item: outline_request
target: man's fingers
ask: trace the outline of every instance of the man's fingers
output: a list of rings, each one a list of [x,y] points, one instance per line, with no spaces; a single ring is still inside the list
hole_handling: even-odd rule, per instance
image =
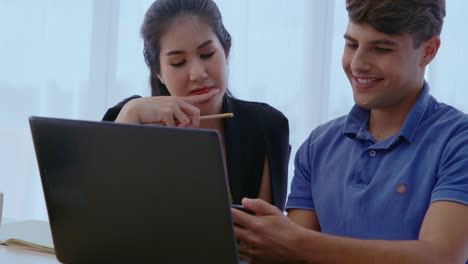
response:
[[[278,208],[268,203],[261,199],[255,199],[243,198],[242,201],[242,205],[247,209],[254,211],[258,216],[271,215],[275,215],[282,214]]]
[[[241,227],[236,226],[235,225],[234,230],[238,244],[238,252],[242,255],[247,256],[251,256],[256,253],[256,249],[254,243],[251,243],[251,241],[253,234],[248,231],[248,230],[244,229]]]
[[[248,264],[252,263],[252,262],[248,256],[243,254],[239,252],[239,256],[240,260],[245,261],[247,262],[245,263],[250,263]]]
[[[249,259],[250,255],[250,249],[247,245],[247,244],[241,242],[239,243],[238,244],[238,251],[240,256],[244,256],[240,258],[243,258],[244,260]]]
[[[231,212],[233,221],[235,225],[242,227],[249,227],[250,224],[255,220],[255,216],[249,214],[237,209],[233,208],[231,208]]]

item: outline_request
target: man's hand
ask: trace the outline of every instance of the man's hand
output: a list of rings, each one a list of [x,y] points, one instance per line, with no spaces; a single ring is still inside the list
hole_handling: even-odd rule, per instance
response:
[[[251,199],[243,198],[242,203],[243,207],[255,212],[257,215],[250,215],[239,210],[235,209],[231,209],[234,223],[235,223],[235,234],[238,241],[238,248],[241,259],[246,260],[250,263],[299,263],[300,250],[296,245],[300,242],[301,234],[307,230],[295,224],[290,220],[277,208],[260,199]]]

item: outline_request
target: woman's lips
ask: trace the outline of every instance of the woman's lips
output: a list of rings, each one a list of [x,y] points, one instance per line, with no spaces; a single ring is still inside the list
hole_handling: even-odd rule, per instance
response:
[[[213,89],[215,88],[213,87],[201,87],[203,88],[198,88],[191,91],[190,94],[194,95],[198,95],[205,94],[209,92]]]

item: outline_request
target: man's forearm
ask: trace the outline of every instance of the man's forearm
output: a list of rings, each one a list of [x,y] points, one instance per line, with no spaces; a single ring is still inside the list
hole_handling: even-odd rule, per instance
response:
[[[297,246],[301,248],[302,256],[306,263],[377,263],[381,264],[392,263],[397,263],[401,264],[408,263],[414,264],[421,263],[427,264],[434,263],[459,263],[464,264],[464,260],[452,259],[450,255],[438,249],[429,243],[418,241],[395,241],[373,240],[366,240],[347,238],[328,235],[312,231],[307,231],[298,242]]]

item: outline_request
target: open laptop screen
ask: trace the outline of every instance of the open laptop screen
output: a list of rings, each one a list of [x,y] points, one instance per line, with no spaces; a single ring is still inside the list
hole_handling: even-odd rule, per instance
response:
[[[101,261],[109,262],[113,261],[135,263],[145,262],[158,263],[237,263],[236,245],[233,233],[226,176],[219,135],[213,130],[171,128],[158,126],[132,125],[36,117],[30,117],[30,123],[57,257],[63,263],[89,263]]]

